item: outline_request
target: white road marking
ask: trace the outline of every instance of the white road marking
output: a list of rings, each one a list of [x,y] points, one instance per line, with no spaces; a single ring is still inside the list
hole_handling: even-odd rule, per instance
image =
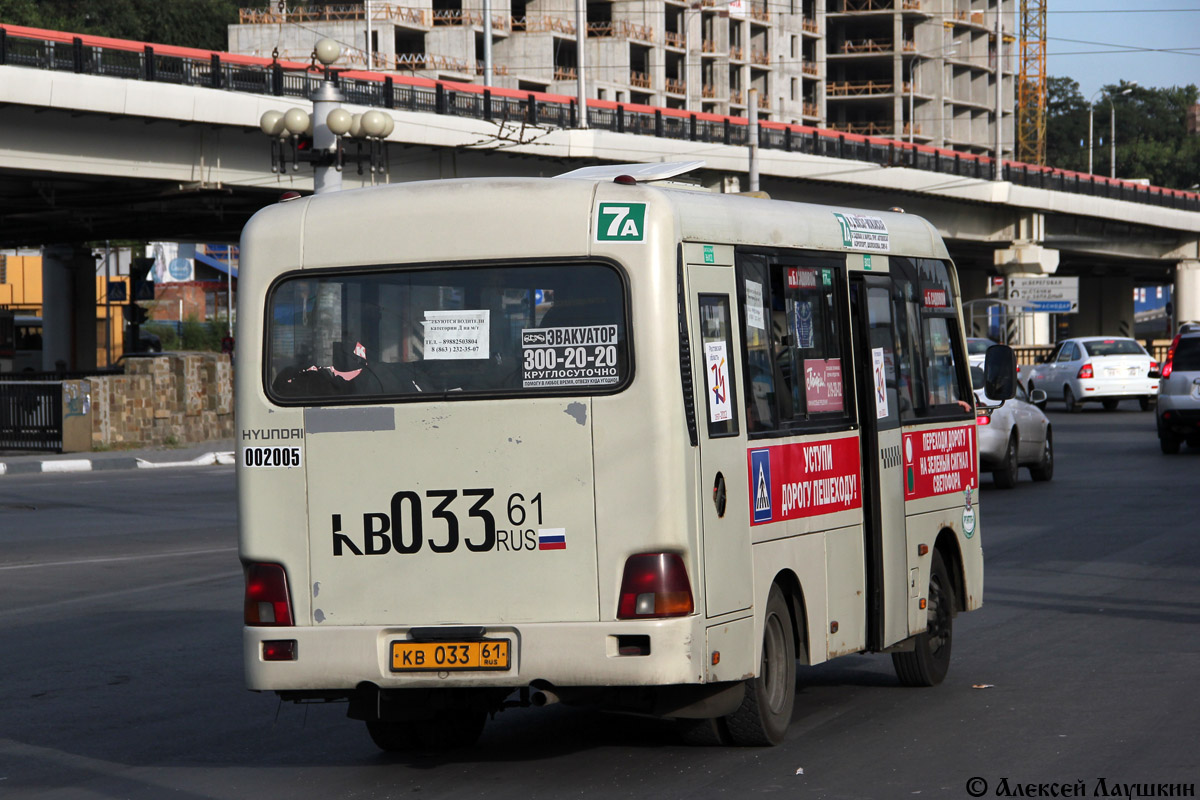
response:
[[[128,556],[105,557],[64,561],[46,562],[37,562],[18,564],[0,565],[0,571],[9,570],[82,565],[134,561],[231,552],[236,552],[237,547],[223,547],[210,549],[183,551],[176,551],[153,554],[143,554]]]

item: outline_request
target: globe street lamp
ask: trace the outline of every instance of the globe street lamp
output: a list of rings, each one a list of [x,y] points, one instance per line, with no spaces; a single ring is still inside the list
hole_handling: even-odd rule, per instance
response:
[[[285,172],[290,159],[293,171],[298,171],[300,162],[312,163],[315,193],[337,191],[342,188],[341,174],[345,162],[357,163],[360,175],[363,163],[369,163],[372,175],[386,171],[386,153],[382,141],[395,129],[392,116],[373,109],[360,115],[353,115],[342,107],[345,97],[338,87],[331,66],[340,55],[340,46],[332,39],[321,39],[314,49],[314,57],[324,65],[323,79],[312,95],[313,111],[312,116],[297,107],[286,111],[269,110],[260,117],[260,130],[272,139],[272,172]],[[347,154],[343,141],[346,136],[359,140],[355,154]],[[311,137],[311,148],[301,149],[301,139],[305,136]],[[366,140],[367,152],[363,152],[362,140]]]
[[[1115,179],[1115,107],[1113,103],[1113,95],[1107,95],[1106,98],[1110,105],[1110,178]],[[1088,174],[1093,174],[1093,131],[1094,103],[1097,96],[1105,90],[1101,89],[1093,94],[1089,106],[1088,164]],[[1122,96],[1129,95],[1137,85],[1136,81],[1128,84],[1116,94]]]

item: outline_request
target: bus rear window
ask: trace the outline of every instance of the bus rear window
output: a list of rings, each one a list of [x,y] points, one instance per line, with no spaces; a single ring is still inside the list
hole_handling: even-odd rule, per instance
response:
[[[590,394],[615,391],[627,382],[630,359],[623,279],[614,268],[602,265],[559,265],[416,268],[294,275],[276,284],[268,300],[266,374],[269,395],[281,402],[303,404],[418,399],[431,393],[445,396],[547,393]]]

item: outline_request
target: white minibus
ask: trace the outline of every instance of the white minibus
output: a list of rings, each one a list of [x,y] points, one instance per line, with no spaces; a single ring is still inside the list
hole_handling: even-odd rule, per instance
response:
[[[469,179],[406,183],[284,201],[258,212],[243,232],[236,385],[240,548],[245,574],[244,667],[249,688],[299,702],[343,701],[383,750],[461,745],[476,741],[489,714],[516,705],[581,704],[674,718],[688,741],[767,746],[781,741],[791,720],[799,667],[860,651],[890,654],[902,685],[937,685],[949,667],[954,616],[981,605],[983,585],[976,422],[955,270],[935,229],[917,216],[712,193],[682,182],[694,163],[594,167],[549,179]],[[987,357],[988,397],[1011,397],[1015,360],[1000,345]]]

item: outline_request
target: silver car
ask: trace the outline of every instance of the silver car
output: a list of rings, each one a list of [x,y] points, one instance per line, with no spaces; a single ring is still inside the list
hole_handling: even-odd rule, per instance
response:
[[[999,488],[1011,488],[1016,484],[1020,467],[1027,466],[1034,481],[1049,481],[1053,478],[1054,463],[1052,433],[1049,421],[1038,405],[1046,402],[1046,393],[1040,389],[1029,392],[1018,380],[1015,397],[998,406],[983,393],[983,370],[978,367],[970,367],[976,398],[978,443],[982,470],[992,471],[994,485]]]
[[[1122,399],[1137,399],[1143,411],[1151,408],[1158,392],[1158,365],[1137,340],[1126,337],[1091,336],[1063,340],[1046,361],[1033,366],[1025,377],[1030,391],[1039,388],[1045,390],[1048,396],[1062,398],[1069,412],[1080,411],[1084,402],[1100,401],[1106,410],[1114,410]]]
[[[1200,325],[1195,332],[1183,332],[1173,342],[1169,355],[1163,366],[1159,385],[1156,414],[1157,430],[1162,452],[1166,454],[1176,454],[1185,440],[1191,448],[1200,448]]]

